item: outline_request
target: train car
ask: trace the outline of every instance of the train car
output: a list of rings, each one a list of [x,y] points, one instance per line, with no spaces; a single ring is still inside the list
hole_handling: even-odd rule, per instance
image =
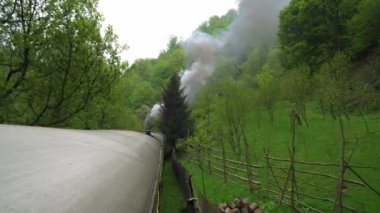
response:
[[[67,212],[116,213],[121,212],[126,213],[157,212],[157,199],[159,183],[162,169],[164,136],[158,133],[152,133],[148,134],[130,131],[106,130],[74,130],[50,128],[7,125],[0,125],[0,212]]]

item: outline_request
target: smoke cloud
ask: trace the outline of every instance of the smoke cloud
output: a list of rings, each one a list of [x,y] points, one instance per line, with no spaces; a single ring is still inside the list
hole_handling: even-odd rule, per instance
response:
[[[289,0],[242,0],[239,5],[237,18],[231,24],[226,32],[222,33],[220,38],[223,44],[222,52],[227,56],[232,57],[239,60],[243,55],[247,54],[248,51],[258,47],[267,47],[269,48],[274,46],[276,42],[277,32],[279,20],[279,13],[289,2]]]
[[[151,110],[150,113],[149,112],[145,118],[145,122],[144,120],[145,125],[145,129],[150,129],[154,121],[155,120],[161,117],[162,111],[162,104],[157,103],[157,104],[154,105]]]
[[[190,68],[186,70],[181,73],[181,88],[183,92],[186,97],[186,101],[191,104],[195,101],[196,95],[202,87],[207,83],[207,79],[213,74],[214,70],[217,48],[218,50],[217,40],[213,38],[209,35],[201,32],[197,32],[185,42],[185,55],[187,59],[191,64]]]
[[[207,82],[212,75],[215,69],[216,55],[220,54],[226,57],[234,58],[236,60],[240,60],[251,50],[258,47],[264,47],[269,48],[274,46],[276,41],[278,24],[279,20],[278,17],[280,12],[289,2],[289,0],[242,0],[239,5],[237,18],[232,23],[225,32],[220,33],[217,37],[213,37],[207,34],[200,32],[195,32],[190,38],[185,41],[184,46],[188,68],[180,73],[181,81],[181,88],[185,96],[188,104],[192,105],[196,98],[198,92]],[[148,114],[147,118],[152,119],[161,115],[155,112],[163,105],[157,104],[152,108],[152,112]]]
[[[197,94],[214,72],[216,56],[217,53],[238,60],[240,60],[248,51],[258,47],[265,47],[269,48],[275,45],[277,35],[278,21],[279,14],[282,8],[289,3],[289,0],[242,0],[239,5],[237,18],[232,23],[225,32],[223,32],[215,38],[207,34],[199,32],[193,33],[195,34],[184,43],[186,60],[191,64],[189,68],[182,73],[181,79],[181,83],[187,102],[191,105],[195,100]]]

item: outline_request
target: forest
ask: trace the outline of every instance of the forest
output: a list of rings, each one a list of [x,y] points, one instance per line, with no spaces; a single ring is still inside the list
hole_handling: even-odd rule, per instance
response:
[[[182,112],[190,123],[171,142],[180,153],[181,161],[193,176],[195,190],[213,202],[229,202],[238,197],[247,197],[258,201],[265,211],[296,211],[309,212],[344,211],[375,212],[379,207],[379,193],[380,187],[378,167],[380,160],[380,0],[269,0],[264,3],[256,0],[241,0],[237,10],[230,10],[225,15],[211,17],[194,30],[194,37],[183,40],[173,35],[157,58],[139,59],[132,64],[122,60],[120,53],[128,50],[128,46],[120,43],[111,26],[104,27],[102,14],[97,9],[97,0],[80,1],[76,0],[2,0],[0,4],[0,123],[80,129],[117,129],[142,130],[147,126],[143,123],[154,104],[163,102],[170,86],[176,80],[187,106]],[[152,119],[151,129],[163,130],[159,119]]]

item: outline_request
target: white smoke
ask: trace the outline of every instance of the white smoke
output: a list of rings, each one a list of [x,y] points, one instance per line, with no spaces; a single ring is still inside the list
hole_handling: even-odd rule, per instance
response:
[[[229,57],[239,59],[246,54],[248,51],[258,47],[273,47],[276,42],[280,11],[289,3],[289,0],[242,0],[239,5],[237,18],[232,23],[225,32],[221,33],[220,39],[223,44],[223,48],[222,52]]]
[[[275,45],[278,25],[278,17],[281,10],[284,6],[288,4],[289,0],[244,0],[240,2],[237,17],[227,29],[226,31],[219,34],[215,38],[207,34],[199,32],[194,33],[184,44],[186,60],[191,66],[181,74],[181,86],[187,101],[190,105],[195,101],[197,93],[207,82],[214,72],[215,67],[216,53],[221,54],[238,60],[250,50],[257,47],[270,47]]]
[[[218,47],[218,41],[206,33],[197,32],[185,42],[185,55],[188,60],[190,60],[191,67],[180,74],[181,78],[181,88],[186,98],[187,104],[192,104],[194,101],[199,90],[207,83],[207,79],[212,76],[214,70],[216,54]]]
[[[160,118],[162,114],[163,105],[158,103],[154,105],[151,110],[150,113],[149,112],[145,118],[145,122],[144,120],[145,125],[145,129],[151,129],[152,125],[155,120]]]
[[[212,75],[215,69],[215,65],[216,55],[219,54],[239,60],[251,49],[262,46],[269,47],[275,45],[276,35],[278,24],[278,19],[280,11],[289,3],[289,0],[242,0],[239,5],[238,16],[227,29],[215,38],[207,34],[200,32],[194,33],[184,44],[185,54],[188,65],[189,64],[188,68],[180,73],[181,81],[181,88],[186,98],[187,103],[190,105],[195,101],[197,94],[200,90],[207,82]],[[146,123],[151,124],[154,118],[161,116],[163,104],[157,104],[153,106],[151,113],[147,114]]]

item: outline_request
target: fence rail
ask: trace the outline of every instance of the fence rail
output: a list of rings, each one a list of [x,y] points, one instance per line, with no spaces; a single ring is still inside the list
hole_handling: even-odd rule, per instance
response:
[[[297,163],[307,165],[325,166],[333,166],[338,167],[341,165],[337,163],[331,163],[317,162],[299,161],[294,161],[294,163]],[[274,157],[268,156],[264,156],[264,158],[267,158],[271,160],[287,162],[291,162],[291,160],[289,159]],[[365,166],[350,165],[351,168],[361,168],[376,169],[375,167]]]
[[[177,160],[175,151],[173,149],[172,154],[172,162],[173,170],[181,189],[183,194],[187,200],[187,212],[190,213],[196,213],[197,211],[196,202],[193,188],[191,178],[187,171],[178,160]]]
[[[300,200],[300,197],[307,198],[331,204],[336,206],[338,201],[331,198],[313,194],[316,188],[322,190],[328,195],[336,193],[337,182],[341,181],[341,177],[331,174],[321,172],[321,168],[326,167],[333,167],[339,169],[342,165],[338,163],[322,162],[316,162],[296,160],[291,156],[287,158],[271,156],[267,153],[262,157],[262,164],[252,164],[253,160],[242,161],[237,159],[231,159],[230,156],[237,156],[236,153],[228,152],[211,147],[200,145],[194,148],[203,149],[202,151],[208,157],[200,159],[195,157],[190,161],[197,164],[208,165],[206,166],[201,166],[202,169],[227,181],[232,181],[242,187],[250,189],[252,185],[256,191],[261,190],[267,192],[267,197],[272,196],[277,197],[280,204],[285,204],[289,205],[293,208],[297,205],[303,206],[315,212],[324,212],[324,211],[308,204],[304,201]],[[308,182],[296,177],[302,177],[306,178],[306,176],[318,176],[320,181],[328,179],[329,185],[323,186],[314,182]],[[356,179],[343,178],[343,182],[347,184],[352,184],[355,186],[366,187],[369,185],[360,178]],[[347,168],[359,168],[374,169],[374,167],[353,165],[347,165]],[[339,204],[344,209],[351,211],[357,211],[354,207]],[[307,166],[306,170],[303,166],[302,169],[295,167],[301,167],[301,165]],[[302,185],[302,190],[299,189],[297,184]]]

